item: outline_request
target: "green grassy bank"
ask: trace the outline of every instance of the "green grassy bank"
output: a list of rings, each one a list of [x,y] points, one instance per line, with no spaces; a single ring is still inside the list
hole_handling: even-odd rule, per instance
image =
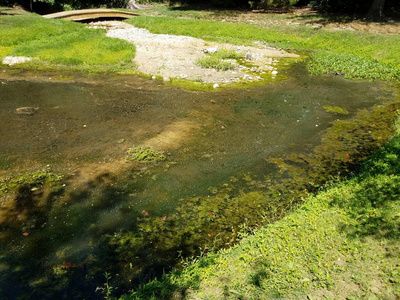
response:
[[[364,163],[358,175],[344,182],[332,183],[319,193],[306,199],[304,205],[280,221],[257,230],[252,235],[245,235],[241,243],[232,248],[208,255],[187,263],[183,271],[167,275],[161,280],[151,282],[132,294],[119,299],[179,299],[183,295],[188,299],[380,299],[399,299],[400,293],[400,136],[397,136]]]
[[[21,13],[17,15],[0,14],[0,62],[7,56],[25,56],[33,58],[30,62],[14,65],[14,67],[23,68],[50,69],[60,69],[75,70],[95,72],[125,72],[134,70],[132,60],[135,54],[135,49],[134,45],[121,40],[109,38],[105,36],[105,30],[97,29],[88,29],[82,24],[61,20],[50,20],[34,14],[26,13]],[[6,8],[0,8],[2,10],[6,10],[9,12]]]
[[[298,51],[308,53],[313,57],[308,66],[309,70],[312,74],[320,74],[327,73],[342,74],[349,78],[378,79],[393,81],[400,81],[400,36],[367,33],[358,31],[342,30],[334,31],[302,25],[295,26],[282,24],[265,26],[248,24],[170,17],[155,17],[141,16],[127,21],[135,26],[149,29],[152,33],[162,33],[191,36],[211,41],[232,43],[242,45],[254,45],[255,40],[268,45],[282,48],[289,51]]]
[[[136,26],[146,28],[153,32],[193,36],[205,40],[253,46],[255,41],[290,51],[305,53],[312,57],[307,66],[311,74],[320,74],[327,73],[344,75],[349,78],[376,79],[391,81],[400,81],[400,36],[379,34],[350,30],[331,30],[324,28],[308,26],[302,23],[294,25],[289,23],[297,19],[291,15],[265,14],[265,20],[255,19],[254,24],[214,21],[201,18],[222,18],[220,11],[214,14],[162,8],[155,11],[168,17],[140,16],[126,21]],[[134,46],[124,41],[105,37],[104,30],[87,29],[84,25],[62,20],[49,20],[33,14],[16,12],[6,8],[0,8],[0,60],[7,56],[26,56],[34,58],[31,62],[16,66],[24,68],[72,69],[90,71],[133,72],[132,60],[135,54]],[[312,15],[312,19],[318,18]]]

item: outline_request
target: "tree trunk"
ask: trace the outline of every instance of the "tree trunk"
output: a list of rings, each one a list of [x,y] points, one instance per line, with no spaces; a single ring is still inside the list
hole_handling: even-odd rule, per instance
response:
[[[386,0],[373,0],[373,2],[369,10],[368,15],[367,14],[368,19],[377,20],[381,20],[383,16],[383,11],[385,3]]]

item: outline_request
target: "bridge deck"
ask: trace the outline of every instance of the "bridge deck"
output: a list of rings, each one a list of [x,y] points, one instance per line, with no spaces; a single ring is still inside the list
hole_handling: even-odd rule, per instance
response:
[[[56,13],[45,15],[42,17],[53,19],[62,19],[74,21],[81,21],[100,18],[120,18],[125,19],[132,18],[139,15],[132,12],[121,11],[110,9],[85,9],[82,10],[67,11]]]

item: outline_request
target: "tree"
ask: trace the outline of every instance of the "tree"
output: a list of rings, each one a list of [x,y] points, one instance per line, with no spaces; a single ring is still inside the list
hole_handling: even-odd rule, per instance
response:
[[[370,19],[377,20],[381,20],[383,16],[383,10],[385,5],[385,1],[387,0],[373,0],[372,4],[369,9],[367,17]]]

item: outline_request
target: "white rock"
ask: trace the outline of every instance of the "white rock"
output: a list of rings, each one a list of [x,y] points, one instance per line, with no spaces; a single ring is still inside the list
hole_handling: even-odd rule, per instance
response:
[[[217,84],[216,82],[213,86],[213,88],[218,88],[219,86],[218,82]]]
[[[3,59],[2,63],[11,66],[15,64],[18,64],[28,62],[32,60],[30,57],[20,56],[7,56]]]
[[[203,51],[206,53],[212,54],[217,52],[219,50],[216,48],[208,48]]]

